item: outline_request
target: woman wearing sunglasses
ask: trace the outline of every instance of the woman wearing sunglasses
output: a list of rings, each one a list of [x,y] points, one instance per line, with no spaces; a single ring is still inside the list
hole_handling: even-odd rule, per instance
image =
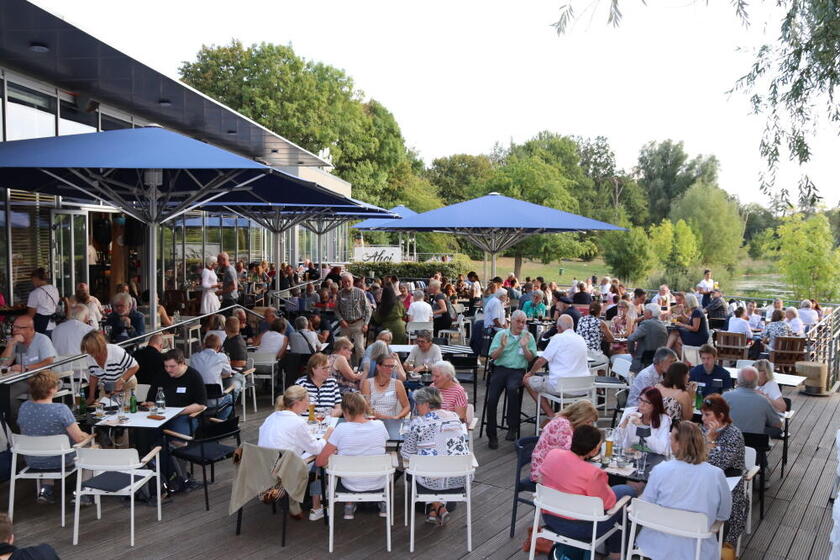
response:
[[[670,437],[671,419],[665,412],[662,397],[660,391],[654,387],[646,387],[640,394],[638,407],[626,407],[619,425],[623,433],[622,443],[625,448],[642,443],[652,452],[660,454],[666,454],[670,447]]]

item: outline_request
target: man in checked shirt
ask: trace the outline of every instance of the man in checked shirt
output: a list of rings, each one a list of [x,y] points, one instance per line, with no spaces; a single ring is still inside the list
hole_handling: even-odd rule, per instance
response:
[[[372,312],[364,291],[353,286],[353,274],[344,271],[341,275],[341,288],[338,293],[335,309],[335,315],[339,322],[341,335],[350,339],[354,343],[352,365],[357,366],[365,349],[365,337]]]

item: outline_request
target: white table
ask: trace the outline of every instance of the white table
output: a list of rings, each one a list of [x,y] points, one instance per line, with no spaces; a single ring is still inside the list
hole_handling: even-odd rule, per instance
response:
[[[96,426],[111,427],[144,428],[160,428],[164,424],[179,414],[183,409],[183,407],[167,407],[162,415],[166,418],[162,420],[151,419],[147,417],[151,414],[157,414],[156,412],[148,411],[139,411],[135,413],[127,413],[128,420],[124,422],[119,422],[116,414],[111,414],[104,417]]]
[[[474,352],[471,347],[463,345],[452,345],[440,344],[439,347],[443,355],[452,354],[466,354],[470,355]],[[390,344],[391,351],[400,354],[408,354],[415,345]]]
[[[797,387],[803,383],[808,378],[802,376],[780,373],[773,373],[773,379],[780,385]],[[727,367],[725,368],[733,380],[737,379],[738,368]]]

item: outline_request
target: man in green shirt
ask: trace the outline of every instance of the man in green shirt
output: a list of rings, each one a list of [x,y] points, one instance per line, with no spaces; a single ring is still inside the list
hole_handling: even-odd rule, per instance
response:
[[[505,439],[513,442],[519,429],[523,377],[531,361],[537,357],[537,348],[534,338],[527,329],[527,317],[523,311],[517,310],[511,314],[510,328],[501,330],[496,333],[489,350],[489,354],[493,364],[487,395],[487,430],[490,449],[498,448],[497,429],[497,406],[502,391],[506,389],[507,399],[507,419],[508,431]]]

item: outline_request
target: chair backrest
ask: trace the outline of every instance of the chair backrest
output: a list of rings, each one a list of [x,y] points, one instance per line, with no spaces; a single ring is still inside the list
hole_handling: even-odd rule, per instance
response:
[[[702,513],[669,508],[644,501],[635,497],[631,503],[628,516],[639,525],[673,535],[692,538],[705,538],[710,536],[709,531],[710,523],[708,517]]]
[[[223,396],[223,392],[221,387],[216,383],[210,384],[205,384],[206,395],[208,399],[218,399]]]
[[[452,355],[448,356],[449,360],[455,369],[464,368],[470,369],[478,366],[478,356],[474,354],[468,354],[466,355]]]
[[[625,380],[625,381],[629,381],[629,376],[630,368],[632,364],[631,361],[623,359],[616,359],[612,366],[612,371],[619,377]]]
[[[135,391],[135,396],[138,402],[145,402],[148,396],[149,388],[150,390],[151,385],[147,384],[137,384]]]
[[[252,355],[254,365],[272,365],[277,363],[277,357],[275,354],[268,352],[269,353],[264,352],[260,353],[255,352]]]
[[[422,330],[426,330],[433,331],[433,322],[410,321],[406,325],[406,332],[414,332]]]
[[[339,455],[335,454],[330,456],[327,468],[327,473],[339,476],[348,476],[366,478],[378,477],[392,473],[394,470],[392,456],[388,454],[380,455]]]
[[[571,377],[561,377],[558,381],[557,391],[562,392],[569,392],[591,390],[594,388],[594,384],[597,377],[590,375],[585,376]]]
[[[535,507],[538,511],[541,509],[546,510],[554,514],[579,520],[590,520],[601,517],[605,514],[602,498],[565,493],[537,483],[534,503]]]
[[[138,451],[135,449],[110,449],[88,448],[80,448],[76,450],[77,457],[76,466],[88,470],[98,470],[107,471],[136,468],[140,464]]]
[[[736,368],[740,370],[741,368],[751,366],[755,363],[754,360],[750,360],[740,359],[736,361]]]
[[[467,476],[473,474],[475,470],[473,464],[473,454],[465,455],[432,456],[416,455],[412,455],[408,469],[407,469],[410,474],[421,476],[438,477],[448,477]]]
[[[533,451],[540,437],[532,436],[519,438],[515,443],[515,445],[517,456],[517,478],[519,478],[519,473],[524,466],[530,464]]]
[[[769,439],[769,435],[756,433],[743,432],[743,435],[745,446],[754,448],[759,454],[765,453],[770,450]]]
[[[220,422],[212,421],[207,421],[198,427],[195,434],[195,440],[211,440],[222,439],[234,436],[240,432],[239,423],[239,416],[232,416],[225,420]]]
[[[756,466],[757,453],[755,449],[751,447],[745,447],[745,454],[744,458],[745,468],[749,470]]]
[[[11,433],[11,443],[13,452],[26,455],[37,456],[49,456],[54,455],[59,451],[66,451],[71,449],[69,437],[65,434],[42,436],[31,436]]]

